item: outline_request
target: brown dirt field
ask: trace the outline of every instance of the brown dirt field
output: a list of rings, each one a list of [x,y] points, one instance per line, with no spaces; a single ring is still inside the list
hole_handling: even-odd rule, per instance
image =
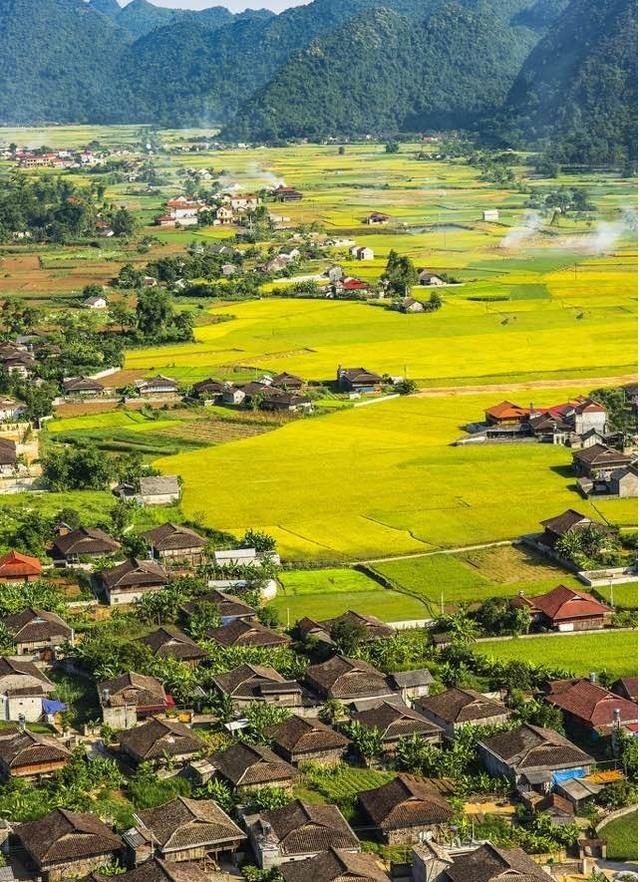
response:
[[[423,389],[416,393],[417,397],[437,397],[445,395],[470,395],[487,392],[504,392],[523,391],[540,388],[569,388],[582,385],[596,386],[615,385],[621,385],[637,381],[637,374],[627,374],[622,376],[598,377],[549,380],[536,380],[507,384],[474,385],[449,387],[436,387]]]

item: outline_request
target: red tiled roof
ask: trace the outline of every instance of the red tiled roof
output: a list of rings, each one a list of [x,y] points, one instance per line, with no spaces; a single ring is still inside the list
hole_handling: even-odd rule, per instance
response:
[[[560,692],[556,691],[547,697],[547,701],[574,717],[583,721],[594,728],[613,725],[615,721],[614,711],[620,710],[620,722],[624,725],[638,722],[638,705],[615,694],[606,689],[587,680],[579,680]]]
[[[39,576],[42,571],[42,566],[40,562],[37,558],[31,557],[14,550],[12,550],[0,558],[0,578],[24,577],[29,576]]]
[[[586,617],[601,617],[611,612],[611,608],[596,600],[592,595],[560,585],[546,594],[538,596],[532,599],[531,604],[533,608],[539,610],[554,622]]]

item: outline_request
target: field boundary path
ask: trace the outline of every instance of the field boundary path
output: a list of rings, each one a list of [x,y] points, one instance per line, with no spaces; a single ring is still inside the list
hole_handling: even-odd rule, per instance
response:
[[[355,566],[359,564],[366,565],[418,558],[443,554],[454,554],[462,552],[477,550],[494,547],[519,544],[520,540],[516,537],[513,539],[494,541],[486,543],[452,547],[420,552],[411,552],[407,554],[403,554],[356,561],[353,565]]]
[[[568,379],[558,379],[522,381],[513,383],[494,383],[485,385],[479,384],[456,386],[432,387],[422,388],[413,395],[421,398],[436,397],[447,395],[472,395],[487,392],[506,392],[523,391],[544,388],[566,388],[584,385],[594,386],[619,385],[635,382],[638,374],[626,374],[617,376],[601,377],[592,377]]]
[[[609,814],[596,825],[596,832],[598,832],[604,827],[612,821],[638,811],[638,803],[633,805],[624,807]]]

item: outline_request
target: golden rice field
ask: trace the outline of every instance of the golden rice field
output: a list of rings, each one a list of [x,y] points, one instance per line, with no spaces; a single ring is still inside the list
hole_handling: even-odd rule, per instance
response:
[[[188,517],[201,518],[211,526],[239,534],[249,527],[266,530],[276,537],[282,554],[292,559],[348,560],[424,551],[512,538],[537,529],[539,521],[574,506],[595,518],[628,525],[636,522],[635,500],[616,500],[592,505],[576,495],[569,467],[571,456],[568,450],[543,444],[472,447],[449,446],[462,434],[461,425],[480,417],[485,407],[497,400],[495,394],[403,398],[325,416],[293,422],[272,433],[223,446],[162,458],[154,463],[165,473],[179,473],[184,479],[183,509]],[[537,390],[536,397],[541,405],[556,403],[584,389]]]

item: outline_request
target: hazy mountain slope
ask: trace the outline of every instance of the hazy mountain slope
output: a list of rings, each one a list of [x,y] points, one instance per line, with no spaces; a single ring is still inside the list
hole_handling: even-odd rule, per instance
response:
[[[576,161],[583,161],[576,154],[585,152],[579,142],[590,142],[590,149],[612,158],[618,148],[633,152],[636,139],[637,93],[637,9],[634,0],[573,0],[556,25],[530,54],[512,88],[505,107],[505,117],[516,124],[526,137],[563,137],[575,146],[568,151]]]
[[[89,5],[95,10],[115,20],[120,14],[122,10],[117,0],[89,0]]]
[[[98,119],[107,121],[119,115],[119,97],[117,89],[107,88],[105,84],[117,82],[119,57],[127,44],[128,36],[105,15],[94,10],[81,0],[38,0],[36,16],[32,0],[0,0],[0,121],[17,123],[43,121],[80,122]]]
[[[448,2],[433,10],[426,22],[418,23],[387,9],[367,11],[328,35],[318,38],[289,61],[265,88],[248,101],[228,130],[239,137],[274,138],[302,136],[311,137],[361,132],[442,127],[469,124],[477,114],[501,105],[535,37],[525,29],[510,27],[494,10],[487,2],[477,9],[458,2]]]
[[[119,26],[126,30],[135,40],[158,28],[168,25],[182,15],[182,11],[156,6],[146,0],[133,0],[121,9],[117,19]]]

